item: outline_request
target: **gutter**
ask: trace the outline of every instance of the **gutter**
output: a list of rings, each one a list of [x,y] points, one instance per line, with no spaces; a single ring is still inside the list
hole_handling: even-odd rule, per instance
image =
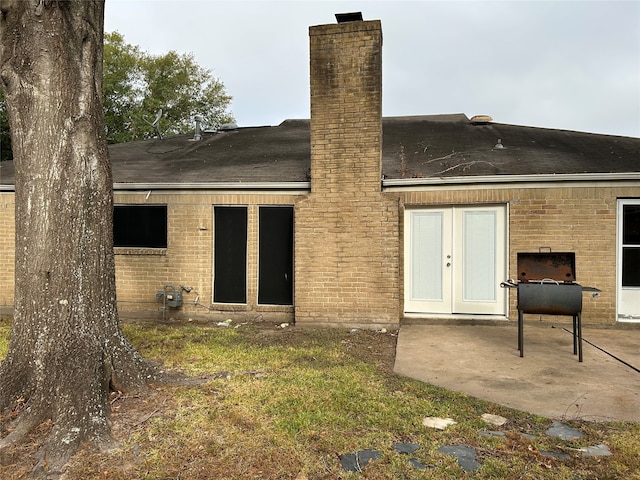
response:
[[[391,190],[400,190],[412,187],[422,187],[452,185],[474,185],[540,183],[575,182],[636,181],[640,181],[640,172],[629,172],[625,173],[591,173],[569,174],[539,174],[517,175],[466,176],[387,179],[382,179],[382,187]],[[114,183],[113,189],[117,191],[180,190],[281,190],[311,191],[311,182],[307,181],[301,182],[222,182],[200,183]],[[7,184],[0,184],[0,192],[15,192],[15,186]]]
[[[407,178],[397,179],[382,179],[383,188],[395,187],[399,188],[404,187],[435,186],[448,185],[476,185],[480,184],[531,183],[572,182],[588,182],[621,181],[627,180],[640,181],[640,172],[631,172],[627,173],[590,173],[568,174],[544,174],[510,175],[468,176],[444,177]]]
[[[114,183],[113,188],[114,191],[135,191],[164,190],[251,190],[258,191],[262,190],[295,191],[301,191],[306,192],[311,190],[311,182],[306,182],[222,182],[200,183]],[[0,192],[15,192],[15,186],[14,185],[0,184]]]
[[[137,190],[192,190],[311,190],[311,182],[212,182],[210,183],[114,183],[113,189],[130,191]]]

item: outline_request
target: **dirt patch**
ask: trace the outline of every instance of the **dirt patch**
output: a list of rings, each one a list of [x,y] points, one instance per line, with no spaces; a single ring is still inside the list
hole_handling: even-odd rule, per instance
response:
[[[184,390],[195,389],[214,405],[219,392],[213,387],[198,387],[213,379],[227,380],[231,372],[210,372],[212,374],[191,378],[174,377],[171,385],[151,385],[147,392],[131,395],[113,392],[109,396],[113,436],[123,447],[120,451],[105,454],[86,447],[72,458],[62,478],[66,480],[150,478],[165,478],[154,476],[154,463],[164,461],[166,470],[166,463],[175,463],[176,478],[202,479],[219,478],[293,478],[289,472],[296,470],[299,460],[284,456],[268,459],[260,457],[259,449],[244,451],[238,446],[238,458],[219,458],[213,453],[216,449],[229,448],[222,429],[218,439],[191,451],[184,451],[183,445],[175,445],[175,456],[171,458],[154,459],[154,445],[162,440],[148,427],[158,421],[172,421],[180,409],[185,407]],[[243,325],[242,342],[262,347],[289,347],[293,348],[325,342],[338,342],[348,357],[362,362],[374,364],[386,372],[392,372],[397,337],[396,332],[383,333],[361,330],[351,332],[334,329],[313,329],[272,325],[264,323]],[[27,437],[26,441],[0,452],[0,479],[25,479],[37,462],[35,458],[36,452],[51,429],[51,423],[45,423]],[[15,409],[0,416],[0,436],[4,437],[23,405],[17,405]],[[242,426],[243,418],[239,413],[236,422],[239,428],[246,430],[259,429],[259,425]],[[259,380],[261,372],[240,372],[233,374]],[[327,458],[327,478],[336,478],[331,472],[335,458]]]

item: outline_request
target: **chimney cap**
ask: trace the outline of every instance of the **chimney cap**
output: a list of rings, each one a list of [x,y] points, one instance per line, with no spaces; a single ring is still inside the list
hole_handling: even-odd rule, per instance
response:
[[[360,12],[353,12],[349,13],[336,13],[335,15],[337,22],[338,23],[342,23],[359,21],[363,21],[362,13]]]

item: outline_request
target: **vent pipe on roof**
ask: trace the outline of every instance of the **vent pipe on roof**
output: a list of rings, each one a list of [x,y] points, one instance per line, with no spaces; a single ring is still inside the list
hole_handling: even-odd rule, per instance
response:
[[[488,115],[476,115],[472,117],[471,116],[470,122],[474,125],[485,125],[493,121],[492,117]]]
[[[236,130],[239,128],[238,127],[237,123],[233,122],[229,122],[231,123],[227,123],[220,125],[219,130],[220,131],[227,131]]]
[[[195,122],[195,132],[193,140],[197,141],[201,140],[201,133],[202,129],[201,128],[201,124],[204,118],[200,115],[196,115],[194,118]]]

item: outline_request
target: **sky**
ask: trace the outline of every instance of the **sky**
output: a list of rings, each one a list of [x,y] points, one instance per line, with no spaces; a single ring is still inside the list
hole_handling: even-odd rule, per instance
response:
[[[277,125],[286,119],[309,118],[309,26],[336,23],[335,13],[362,12],[364,20],[381,20],[383,35],[383,116],[401,116],[463,113],[470,117],[478,114],[489,115],[498,123],[640,137],[640,0],[614,1],[558,0],[554,1],[488,0],[413,1],[233,0],[105,0],[105,31],[119,31],[127,42],[153,54],[162,54],[170,50],[193,54],[197,63],[211,71],[225,86],[227,93],[233,97],[230,109],[240,127]]]

